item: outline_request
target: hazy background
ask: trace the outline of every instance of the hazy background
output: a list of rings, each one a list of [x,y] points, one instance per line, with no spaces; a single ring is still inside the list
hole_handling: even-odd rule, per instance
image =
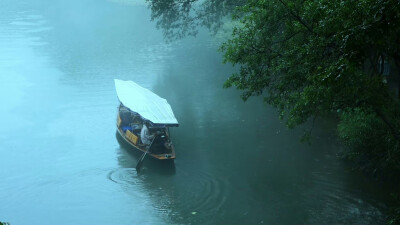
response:
[[[335,141],[332,124],[319,122],[314,129],[312,146],[298,142],[303,129],[287,130],[278,118],[277,113],[257,98],[242,102],[237,91],[222,88],[223,82],[235,70],[229,65],[224,65],[217,50],[221,40],[203,31],[195,38],[187,38],[167,44],[161,33],[150,20],[150,12],[144,1],[102,0],[61,1],[39,0],[1,0],[0,6],[0,221],[14,225],[37,224],[261,224],[384,224],[387,196],[384,189],[354,172],[335,156],[339,146]],[[113,78],[134,81],[168,99],[181,126],[170,130],[177,155],[174,165],[149,160],[145,161],[143,174],[138,176],[134,168],[139,154],[118,141],[115,123],[118,101],[114,88]]]

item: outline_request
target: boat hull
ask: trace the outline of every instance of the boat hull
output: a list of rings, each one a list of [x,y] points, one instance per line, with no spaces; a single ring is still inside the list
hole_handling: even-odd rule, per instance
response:
[[[139,146],[139,145],[134,143],[131,139],[128,138],[127,133],[122,130],[117,124],[117,131],[118,133],[128,145],[143,153],[145,153],[147,149],[146,148],[145,146]],[[158,154],[150,152],[147,154],[151,157],[155,159],[162,160],[174,160],[176,157],[174,149],[174,147],[171,143],[170,152],[168,153],[164,153]],[[152,147],[150,147],[150,149],[151,151]]]

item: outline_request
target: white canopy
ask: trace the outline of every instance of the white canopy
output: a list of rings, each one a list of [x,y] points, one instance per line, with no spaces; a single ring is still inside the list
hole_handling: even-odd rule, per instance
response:
[[[166,100],[160,97],[149,90],[140,86],[132,81],[125,81],[114,79],[117,95],[120,101],[123,105],[127,107],[131,110],[138,113],[144,118],[156,124],[162,124],[176,126],[179,124],[173,113],[171,107]]]

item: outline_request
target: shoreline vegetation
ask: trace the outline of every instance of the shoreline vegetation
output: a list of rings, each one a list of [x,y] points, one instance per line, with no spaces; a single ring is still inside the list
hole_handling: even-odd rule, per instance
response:
[[[265,102],[279,110],[281,118],[290,129],[318,118],[326,118],[332,115],[338,116],[337,136],[345,148],[341,154],[342,158],[353,161],[355,168],[391,185],[399,191],[400,183],[400,5],[399,0],[363,0],[339,1],[319,0],[307,1],[285,0],[233,0],[204,0],[172,1],[147,0],[148,6],[152,11],[152,20],[156,21],[157,27],[162,30],[167,41],[175,40],[187,36],[196,36],[199,27],[206,27],[215,34],[216,39],[223,41],[220,50],[223,54],[224,62],[239,67],[238,72],[231,75],[224,85],[225,88],[233,87],[242,91],[242,97],[244,101],[253,96],[262,96]],[[400,191],[394,194],[396,203],[388,224],[400,224]],[[306,131],[303,140],[309,140],[312,136],[311,129]],[[227,23],[229,17],[233,18]]]

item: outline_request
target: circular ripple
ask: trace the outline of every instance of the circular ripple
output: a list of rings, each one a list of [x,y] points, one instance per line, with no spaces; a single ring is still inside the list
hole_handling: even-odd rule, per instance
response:
[[[120,168],[108,172],[107,178],[111,181],[122,186],[126,191],[131,192],[136,189],[141,193],[139,194],[135,191],[135,196],[140,195],[146,201],[150,200],[152,207],[160,217],[179,223],[184,222],[198,222],[205,225],[210,218],[216,216],[221,217],[224,213],[224,208],[226,208],[226,201],[229,197],[232,187],[226,177],[208,173],[204,170],[179,171],[176,176],[163,175],[162,173],[150,173],[150,170],[146,170],[146,173],[138,174],[134,168]]]
[[[226,201],[230,194],[230,186],[228,180],[224,177],[220,177],[201,171],[189,171],[191,172],[179,173],[177,176],[173,184],[161,186],[157,189],[153,190],[153,194],[152,198],[154,202],[154,207],[160,215],[166,215],[175,222],[179,223],[183,222],[187,223],[188,221],[197,223],[206,224],[209,219],[217,215],[219,216],[224,215],[223,208],[226,208]]]
[[[310,224],[321,224],[325,221],[329,220],[339,224],[381,224],[384,220],[384,216],[380,208],[370,199],[357,188],[350,186],[349,187],[347,182],[343,180],[343,177],[330,174],[317,173],[313,173],[312,179],[313,186],[309,192],[304,193],[304,202],[310,214]],[[339,217],[336,215],[342,215]]]
[[[111,181],[118,184],[125,186],[134,186],[143,184],[143,180],[138,176],[136,170],[133,168],[120,168],[118,169],[112,170],[107,174],[107,178]]]
[[[196,204],[192,205],[192,211],[197,212],[201,212],[210,210],[214,211],[215,210],[220,210],[224,204],[229,193],[229,185],[227,180],[222,177],[216,177],[204,172],[200,172],[193,177],[195,180],[192,181],[197,190],[193,194],[192,199],[187,199]]]

